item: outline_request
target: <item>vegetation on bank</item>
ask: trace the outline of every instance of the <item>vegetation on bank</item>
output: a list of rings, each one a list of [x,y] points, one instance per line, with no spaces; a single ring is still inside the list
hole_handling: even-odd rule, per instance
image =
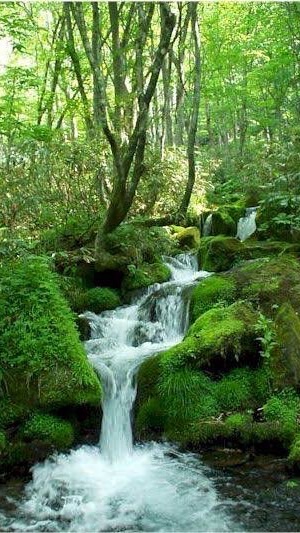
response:
[[[137,404],[136,431],[141,438],[163,435],[195,450],[216,446],[251,448],[260,451],[287,452],[291,466],[299,468],[300,400],[298,393],[300,382],[299,338],[300,333],[299,306],[300,268],[299,261],[294,255],[284,254],[279,257],[269,257],[266,249],[266,256],[259,259],[242,261],[236,256],[236,266],[230,270],[202,280],[193,291],[191,305],[191,325],[181,343],[142,365],[138,379],[139,386]]]

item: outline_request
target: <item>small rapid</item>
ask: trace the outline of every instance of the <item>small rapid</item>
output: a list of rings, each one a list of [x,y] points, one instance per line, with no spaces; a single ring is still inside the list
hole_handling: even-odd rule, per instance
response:
[[[188,315],[191,290],[196,281],[210,274],[206,272],[198,272],[197,261],[192,254],[183,254],[173,258],[164,258],[173,276],[168,283],[152,285],[129,305],[96,315],[90,312],[84,314],[91,326],[91,338],[85,344],[89,360],[101,377],[104,392],[102,402],[103,418],[98,446],[82,446],[66,454],[57,454],[32,468],[32,480],[26,487],[21,501],[16,501],[16,515],[2,519],[2,531],[85,531],[89,532],[136,531],[232,531],[234,527],[226,510],[226,503],[220,501],[209,472],[196,455],[188,453],[180,453],[176,447],[168,443],[133,444],[131,415],[136,393],[136,375],[139,367],[145,359],[181,341],[188,326]]]
[[[257,207],[251,207],[246,209],[245,216],[240,218],[238,222],[236,238],[243,242],[256,232],[256,223]]]

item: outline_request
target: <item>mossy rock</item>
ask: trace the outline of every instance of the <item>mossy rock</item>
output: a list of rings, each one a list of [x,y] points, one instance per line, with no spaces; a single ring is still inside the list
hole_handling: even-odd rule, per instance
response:
[[[280,388],[287,386],[294,386],[300,389],[300,318],[291,305],[286,301],[280,308],[277,314],[275,322],[276,336],[276,342],[277,342],[271,362],[272,373],[275,387]]]
[[[77,313],[82,313],[87,310],[98,314],[106,310],[111,310],[121,305],[120,295],[113,289],[102,287],[97,287],[86,289],[83,287],[78,286],[71,289],[67,294],[71,309]]]
[[[225,279],[231,279],[236,283],[237,291],[241,298],[246,299],[256,305],[268,315],[274,317],[279,306],[288,301],[289,301],[296,312],[300,312],[300,264],[294,257],[287,255],[283,255],[275,258],[263,258],[253,261],[246,262],[235,268],[230,272],[224,274]]]
[[[157,396],[157,386],[161,372],[161,365],[160,367],[161,355],[159,354],[147,359],[143,362],[139,368],[137,376],[137,398],[136,405],[138,406],[146,401],[150,398]]]
[[[28,406],[13,403],[9,397],[5,397],[0,400],[0,428],[7,428],[20,422],[25,419],[30,411]]]
[[[28,441],[39,440],[47,442],[56,449],[66,449],[71,446],[74,440],[74,431],[71,423],[56,416],[42,413],[35,413],[30,418],[23,426],[20,430],[20,433],[25,442]]]
[[[77,317],[76,318],[76,324],[79,332],[79,336],[81,341],[85,341],[89,339],[91,335],[91,328],[90,324],[88,320],[85,316],[79,316]]]
[[[152,438],[156,435],[162,433],[164,429],[166,417],[164,410],[159,399],[160,398],[152,398],[150,397],[141,405],[138,411],[135,422],[135,433],[139,439]]]
[[[122,288],[124,292],[136,290],[145,288],[156,283],[163,283],[169,281],[171,274],[170,270],[167,266],[162,263],[158,262],[158,263],[149,264],[145,264],[138,268],[132,267],[125,277],[122,284]]]
[[[50,409],[66,405],[91,404],[99,404],[101,393],[100,381],[88,361],[76,329],[73,315],[58,288],[57,278],[43,258],[29,257],[2,266],[0,273],[0,361],[8,398],[15,404],[30,408],[44,406]]]
[[[243,254],[244,246],[239,240],[229,237],[217,236],[219,237],[205,237],[201,239],[198,257],[201,269],[211,272],[219,272],[229,270],[235,262],[239,260]]]
[[[161,257],[161,255],[169,255],[173,253],[176,248],[176,244],[166,229],[159,227],[147,227],[143,225],[127,223],[123,223],[114,231],[106,235],[103,240],[103,246],[97,252],[96,266],[98,271],[105,270],[114,269],[118,267],[126,270],[127,265],[133,265],[137,267],[145,263],[156,263]]]
[[[300,433],[298,434],[297,434],[292,443],[290,449],[288,457],[289,462],[294,469],[298,472],[300,472]]]
[[[275,241],[263,242],[247,240],[244,244],[235,238],[219,236],[220,237],[210,237],[202,238],[198,254],[199,263],[202,269],[212,272],[219,272],[226,271],[230,269],[241,261],[252,260],[268,257],[277,257],[286,254],[294,255],[297,257],[300,251],[300,246]]]
[[[212,213],[212,219],[211,234],[215,236],[220,235],[235,236],[236,232],[236,223],[231,216],[227,210],[223,208],[219,208],[218,210]]]
[[[191,314],[191,322],[193,322],[201,315],[213,307],[218,306],[230,305],[234,300],[236,292],[236,288],[234,280],[220,275],[215,275],[206,278],[201,281],[193,291],[191,299],[190,316]]]
[[[257,320],[257,315],[251,306],[241,302],[237,302],[225,308],[214,308],[201,315],[191,327],[183,341],[163,354],[162,359],[162,364],[168,367],[171,371],[186,365],[190,365],[197,368],[225,369],[229,369],[236,366],[237,362],[255,364],[257,361],[257,345],[255,327]]]
[[[198,249],[200,242],[200,232],[198,228],[196,227],[188,227],[186,228],[181,228],[181,230],[175,233],[175,237],[178,242],[180,249],[187,249],[189,250],[194,249]]]
[[[267,422],[277,422],[280,426],[282,433],[282,438],[286,448],[290,445],[296,435],[299,431],[300,398],[292,388],[287,388],[278,393],[271,396],[263,407],[264,416]]]

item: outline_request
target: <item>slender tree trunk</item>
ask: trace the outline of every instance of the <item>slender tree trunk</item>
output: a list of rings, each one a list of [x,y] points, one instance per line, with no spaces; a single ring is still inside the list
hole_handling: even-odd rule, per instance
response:
[[[183,218],[185,217],[190,202],[195,180],[195,145],[197,130],[199,113],[201,89],[201,68],[200,45],[200,33],[199,24],[197,16],[197,2],[193,3],[189,3],[189,7],[191,15],[191,25],[194,43],[195,64],[194,77],[194,82],[193,101],[188,133],[188,143],[187,147],[188,165],[188,178],[185,190],[179,210],[179,216]]]
[[[92,117],[90,111],[90,106],[87,95],[85,90],[79,57],[76,51],[75,44],[74,36],[70,12],[70,6],[67,1],[64,5],[64,11],[66,19],[67,31],[68,36],[67,47],[69,54],[71,58],[77,82],[78,88],[80,94],[83,107],[83,112],[87,135],[88,137],[92,137],[94,130],[94,125]],[[58,124],[62,122],[58,121],[57,126],[59,128]]]

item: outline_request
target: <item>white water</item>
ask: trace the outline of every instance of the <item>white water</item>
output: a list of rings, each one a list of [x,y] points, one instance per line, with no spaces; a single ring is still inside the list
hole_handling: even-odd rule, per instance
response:
[[[131,424],[131,410],[136,394],[135,376],[139,366],[144,359],[180,341],[187,327],[190,288],[197,279],[207,276],[207,272],[197,272],[196,259],[188,254],[165,260],[172,272],[172,281],[150,287],[146,293],[128,306],[105,312],[98,316],[92,313],[86,313],[92,327],[92,337],[86,344],[87,353],[94,367],[101,375],[104,388],[103,415],[99,446],[83,446],[66,454],[59,454],[34,467],[32,481],[27,485],[24,500],[18,504],[17,519],[12,518],[6,522],[2,531],[85,531],[95,532],[112,531],[232,531],[233,527],[208,475],[209,471],[202,465],[198,457],[190,453],[181,454],[173,445],[153,443],[133,446]]]
[[[246,211],[245,216],[240,218],[238,222],[236,239],[237,238],[239,239],[243,242],[244,241],[252,235],[256,230],[256,221],[257,207],[251,207],[246,209]]]
[[[206,219],[203,226],[203,230],[202,233],[204,237],[210,236],[211,235],[212,227],[212,214],[209,214]]]

